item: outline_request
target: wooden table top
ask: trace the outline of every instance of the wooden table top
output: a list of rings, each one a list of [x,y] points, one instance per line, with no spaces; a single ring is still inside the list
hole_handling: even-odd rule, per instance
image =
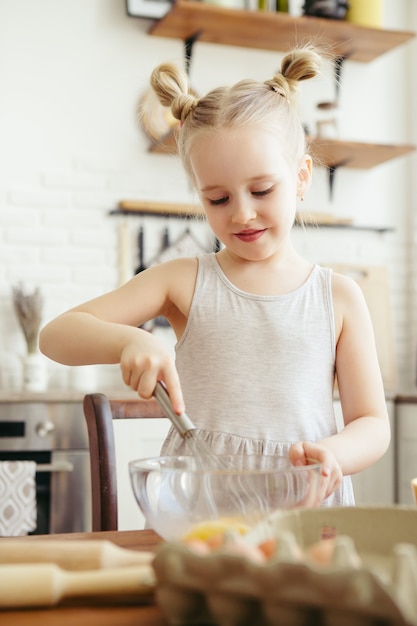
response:
[[[0,610],[0,623],[9,626],[143,626],[167,626],[168,623],[158,607],[148,601],[148,605],[97,605],[67,606],[63,605],[44,609]],[[163,541],[152,530],[143,530],[141,531],[118,531],[45,535],[36,535],[20,537],[18,541],[55,540],[89,540],[93,539],[110,541],[121,547],[141,551],[153,550]],[[0,538],[0,550],[2,542],[7,542],[9,538]]]

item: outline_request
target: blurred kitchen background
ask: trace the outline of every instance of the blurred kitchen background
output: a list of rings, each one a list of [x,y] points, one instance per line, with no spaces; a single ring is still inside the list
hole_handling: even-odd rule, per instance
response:
[[[23,364],[27,346],[13,305],[12,288],[19,284],[28,294],[39,288],[43,299],[42,324],[74,305],[112,289],[134,272],[139,263],[138,234],[143,228],[143,260],[146,265],[158,259],[167,235],[173,245],[189,230],[196,245],[211,250],[215,242],[204,224],[180,219],[114,213],[123,200],[184,204],[196,203],[177,156],[150,152],[150,140],[137,122],[137,108],[153,68],[163,60],[185,64],[183,41],[148,35],[153,20],[128,16],[125,0],[0,0],[0,375],[1,425],[21,402],[41,400],[62,407],[59,399],[79,408],[84,392],[125,393],[117,367],[69,368],[46,361],[48,384],[40,397],[23,390]],[[300,209],[351,225],[295,228],[294,239],[299,251],[313,262],[384,270],[368,288],[387,380],[387,393],[395,434],[379,501],[411,501],[408,482],[411,473],[417,474],[417,406],[416,402],[417,304],[416,240],[417,236],[417,154],[412,152],[368,169],[337,168],[331,196],[327,168],[315,168],[313,184]],[[336,116],[337,124],[329,131],[342,140],[395,145],[417,145],[417,73],[417,37],[365,63],[347,59],[343,65],[338,109],[324,113],[316,104],[335,99],[334,64],[326,62],[321,77],[302,86],[299,113],[308,131],[316,135],[319,122]],[[247,77],[266,80],[278,69],[283,53],[197,41],[194,45],[189,72],[194,89],[202,94],[221,83],[231,83]],[[417,2],[413,0],[383,0],[382,28],[417,32]],[[159,325],[155,331],[172,343],[170,331]]]

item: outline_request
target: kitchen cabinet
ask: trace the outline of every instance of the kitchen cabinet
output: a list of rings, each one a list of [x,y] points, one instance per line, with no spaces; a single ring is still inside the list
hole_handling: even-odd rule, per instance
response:
[[[319,40],[322,45],[332,50],[336,57],[343,57],[352,61],[369,62],[398,46],[410,41],[415,36],[414,32],[370,28],[353,24],[343,20],[333,20],[307,16],[295,17],[283,12],[252,11],[226,8],[191,0],[177,0],[165,16],[151,25],[149,35],[180,39],[186,41],[198,41],[283,52],[290,49],[298,42]],[[414,151],[416,147],[409,145],[383,145],[341,141],[312,137],[310,141],[312,155],[319,164],[330,169],[342,166],[346,167],[366,169]],[[175,148],[175,136],[173,131],[149,148],[153,152],[173,152]]]

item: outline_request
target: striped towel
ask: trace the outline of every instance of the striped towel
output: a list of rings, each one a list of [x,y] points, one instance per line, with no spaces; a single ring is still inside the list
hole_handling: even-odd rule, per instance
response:
[[[33,461],[0,461],[0,537],[28,535],[28,532],[35,530],[37,513],[36,506],[36,463]]]

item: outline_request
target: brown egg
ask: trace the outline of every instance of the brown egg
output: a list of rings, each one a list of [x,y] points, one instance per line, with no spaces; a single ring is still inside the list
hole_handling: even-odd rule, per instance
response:
[[[206,538],[205,542],[211,551],[220,549],[223,546],[224,542],[224,534],[222,533],[218,533],[210,536]]]
[[[335,538],[329,538],[327,539],[323,539],[313,544],[307,549],[305,553],[307,561],[310,561],[317,565],[324,566],[330,565],[333,557],[335,546]]]
[[[278,546],[278,542],[277,539],[273,538],[274,539],[270,539],[266,540],[259,544],[258,548],[264,555],[267,560],[273,557],[274,556]]]
[[[201,555],[206,555],[210,553],[211,552],[210,548],[207,543],[207,542],[201,540],[195,539],[187,539],[183,541],[189,548],[191,550],[195,553]]]
[[[222,551],[223,553],[228,554],[238,555],[244,557],[253,562],[260,564],[266,562],[266,557],[262,550],[258,546],[254,546],[247,543],[242,539],[235,537],[231,540],[225,541]]]
[[[289,542],[288,538],[284,539],[282,536],[281,539],[273,538],[263,541],[259,546],[259,548],[264,554],[268,560],[276,556],[277,556],[279,560],[302,561],[304,560],[304,554],[298,543],[297,543],[293,537]]]

